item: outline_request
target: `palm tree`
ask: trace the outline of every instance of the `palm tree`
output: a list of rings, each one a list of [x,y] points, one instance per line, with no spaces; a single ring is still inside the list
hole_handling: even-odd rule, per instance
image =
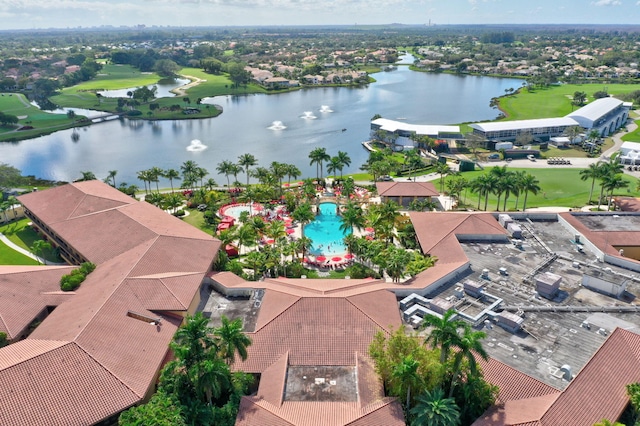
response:
[[[302,174],[300,170],[296,165],[292,164],[286,164],[286,174],[288,177],[288,181],[289,185],[291,182],[291,178],[296,179],[302,175],[300,174]]]
[[[150,174],[151,181],[156,183],[156,187],[158,193],[159,191],[159,178],[164,175],[164,171],[160,168],[156,166],[153,166],[149,171],[149,176]]]
[[[180,173],[176,170],[172,168],[171,169],[165,170],[163,173],[163,177],[169,179],[171,188],[171,191],[174,192],[173,180],[179,180],[180,178]]]
[[[338,151],[337,157],[341,165],[339,169],[341,173],[341,177],[340,175],[341,181],[343,178],[342,171],[344,167],[349,167],[351,164],[351,159],[347,153],[342,151]]]
[[[238,228],[236,235],[238,250],[240,254],[242,246],[249,247],[255,246],[258,235],[255,228],[249,224],[244,224]]]
[[[192,190],[196,180],[195,173],[198,168],[198,166],[196,162],[192,160],[187,160],[182,164],[180,168],[182,173],[184,183],[189,183],[188,187]]]
[[[585,181],[591,179],[592,181],[589,197],[588,203],[591,203],[596,179],[600,178],[603,170],[604,163],[600,162],[596,162],[589,165],[587,169],[584,169],[579,172],[581,181]]]
[[[197,312],[194,316],[187,316],[186,323],[177,330],[172,343],[170,345],[177,357],[184,361],[185,367],[189,369],[196,364],[208,358],[211,350],[217,352],[216,341],[212,338],[213,329],[208,326],[209,319],[204,316],[201,312]]]
[[[141,170],[143,171],[138,171],[137,174],[138,179],[142,180],[144,184],[145,193],[148,194],[149,192],[148,185],[147,187],[147,182],[149,182],[149,188],[150,186],[150,181],[151,183],[149,172],[148,170]]]
[[[444,176],[450,174],[451,170],[447,164],[446,162],[441,163],[439,161],[436,165],[435,172],[439,174],[440,174],[440,193],[444,192]]]
[[[331,157],[328,164],[327,165],[327,173],[330,174],[334,174],[334,177],[337,177],[335,172],[339,171],[342,172],[342,168],[343,168],[342,164],[339,158],[337,157]]]
[[[405,409],[408,414],[410,408],[410,399],[412,386],[417,388],[421,380],[421,379],[418,373],[419,362],[410,355],[406,355],[399,364],[394,365],[391,375],[401,383],[401,387],[406,387],[407,391],[406,395],[406,405]]]
[[[522,178],[521,185],[521,191],[524,191],[525,195],[523,206],[523,211],[526,211],[526,209],[528,194],[530,192],[535,195],[541,190],[538,179],[533,175],[528,173]]]
[[[487,211],[488,197],[494,187],[495,179],[489,173],[485,173],[480,175],[471,181],[471,186],[472,190],[478,194],[478,204],[477,208],[480,209],[480,202],[482,197],[484,197],[484,210]]]
[[[345,209],[341,216],[341,223],[339,229],[344,233],[350,231],[354,228],[361,230],[365,227],[365,218],[362,209],[356,204],[350,201],[346,204]]]
[[[30,248],[32,252],[36,255],[36,259],[40,265],[42,263],[44,262],[41,262],[43,255],[44,250],[50,250],[52,249],[52,245],[51,243],[44,240],[35,240]]]
[[[106,179],[108,181],[106,182],[111,181],[111,185],[115,188],[117,186],[116,183],[115,177],[117,174],[117,170],[110,170]]]
[[[508,172],[508,174],[502,179],[501,184],[503,190],[505,195],[503,207],[503,211],[507,211],[507,202],[510,194],[519,195],[519,184],[517,178],[513,172]]]
[[[506,165],[501,167],[497,166],[493,167],[489,172],[490,176],[494,179],[492,192],[497,195],[497,210],[499,210],[501,196],[505,189],[504,181],[507,179],[510,172],[507,171]]]
[[[484,360],[488,360],[488,355],[482,346],[481,341],[482,339],[486,338],[486,333],[472,330],[470,326],[466,324],[462,335],[457,341],[455,345],[458,350],[454,355],[453,372],[450,388],[449,397],[453,396],[453,392],[461,369],[463,360],[466,360],[469,368],[469,372],[473,375],[477,375],[477,362],[474,353],[478,355]]]
[[[607,210],[610,210],[610,208],[613,196],[613,192],[618,189],[625,188],[629,186],[629,182],[622,177],[622,174],[617,174],[606,177],[602,184],[608,192],[608,199]]]
[[[227,180],[227,187],[230,187],[230,181],[229,177],[232,173],[234,164],[227,160],[225,160],[217,164],[216,170],[217,172],[225,175]]]
[[[292,218],[297,221],[301,223],[303,230],[305,225],[309,223],[315,219],[315,215],[309,202],[302,202],[292,213]]]
[[[440,387],[431,392],[427,391],[417,397],[416,405],[410,410],[410,414],[414,416],[411,422],[411,426],[456,426],[460,425],[460,411],[453,398],[444,398],[444,392]]]
[[[77,181],[86,181],[95,180],[97,179],[94,173],[90,171],[81,171],[82,177]]]
[[[309,155],[310,160],[310,165],[316,164],[317,170],[317,180],[322,179],[323,175],[323,170],[324,162],[329,161],[331,157],[327,154],[326,149],[320,147],[313,149]]]
[[[452,319],[456,314],[455,310],[451,309],[446,312],[441,318],[437,316],[429,314],[424,317],[422,327],[433,327],[425,340],[425,344],[430,344],[433,349],[440,347],[441,355],[440,359],[441,364],[445,364],[448,359],[450,348],[453,346],[459,346],[460,337],[458,331],[460,329],[465,329],[466,324],[463,320],[457,319]]]
[[[247,348],[251,343],[251,339],[242,331],[243,327],[241,318],[237,318],[232,321],[228,319],[225,315],[221,315],[221,326],[215,329],[213,334],[217,339],[218,352],[230,366],[233,362],[237,353],[243,361],[247,359]]]
[[[282,180],[287,173],[287,164],[282,163],[275,161],[273,161],[270,166],[270,172],[273,176],[278,182],[279,193],[281,196],[283,191],[282,184],[283,184]]]
[[[249,186],[249,181],[250,175],[249,168],[254,166],[258,164],[257,160],[255,156],[249,153],[246,153],[239,156],[238,161],[238,165],[244,168],[246,176],[246,185]]]

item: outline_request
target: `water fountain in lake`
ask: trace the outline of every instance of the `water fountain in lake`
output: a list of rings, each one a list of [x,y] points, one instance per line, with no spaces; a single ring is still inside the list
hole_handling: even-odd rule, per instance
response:
[[[328,105],[322,105],[319,111],[322,113],[329,113],[333,112]]]
[[[282,130],[286,129],[286,126],[284,126],[282,121],[273,121],[272,124],[268,129],[273,130]]]
[[[305,111],[303,114],[302,118],[307,119],[316,119],[317,117],[313,115],[312,111]]]
[[[207,146],[203,144],[200,140],[196,139],[195,139],[190,142],[190,144],[186,149],[187,151],[194,152],[198,152],[207,149]]]

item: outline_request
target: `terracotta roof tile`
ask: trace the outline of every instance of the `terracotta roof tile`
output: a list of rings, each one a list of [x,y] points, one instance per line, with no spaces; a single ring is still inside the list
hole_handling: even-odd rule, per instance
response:
[[[287,375],[288,359],[288,351],[278,359],[270,366],[265,369],[261,374],[260,385],[256,396],[268,402],[273,405],[278,407],[282,404],[285,390],[285,384]]]
[[[485,379],[490,383],[499,387],[498,400],[503,402],[511,400],[534,398],[541,396],[553,394],[558,394],[558,390],[542,382],[495,359],[491,358],[487,361],[478,358],[479,365],[481,366]]]
[[[285,420],[268,410],[266,410],[255,403],[260,399],[253,397],[243,397],[240,403],[238,415],[236,419],[235,426],[295,426],[295,425]]]
[[[441,195],[436,189],[432,182],[376,182],[377,191],[380,196],[391,197],[397,197],[401,196],[406,197],[435,197]]]
[[[621,329],[617,328],[568,386],[542,418],[542,425],[561,425],[572,426],[591,425],[604,418],[617,420],[628,403],[625,386],[631,383],[640,382],[640,335]]]
[[[60,290],[59,280],[61,276],[70,272],[74,267],[44,266],[24,268],[7,267],[7,273],[0,274],[0,330],[5,331],[12,340],[23,333],[34,318],[42,312],[48,306],[56,306],[72,294],[64,294],[52,293]]]
[[[116,413],[122,409],[137,402],[140,398],[73,342],[41,353],[0,371],[0,398],[3,402],[3,408],[0,412],[0,425],[84,425],[91,424]],[[86,386],[87,381],[93,385]],[[52,346],[59,345],[53,342]]]

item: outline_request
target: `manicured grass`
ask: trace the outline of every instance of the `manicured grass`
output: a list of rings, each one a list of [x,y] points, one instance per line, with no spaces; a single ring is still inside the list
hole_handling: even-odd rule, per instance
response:
[[[551,169],[547,168],[537,169],[529,169],[509,168],[510,171],[522,171],[534,175],[538,179],[541,190],[537,195],[529,194],[527,201],[527,208],[557,206],[563,206],[573,208],[578,208],[587,205],[591,186],[591,180],[582,181],[579,174],[582,169],[563,168]],[[636,184],[638,180],[628,175],[622,177],[630,183],[628,188],[619,190],[613,195],[624,196],[640,196],[640,192],[636,191]],[[469,207],[477,208],[478,196],[467,190],[466,203]],[[481,174],[489,172],[490,168],[485,168],[485,171],[464,172],[460,175],[469,181]],[[495,210],[497,198],[493,193],[489,198],[488,210]],[[515,209],[516,196],[510,195],[507,204],[507,209]],[[593,199],[596,200],[600,192],[600,187],[597,180],[594,189]],[[518,209],[521,210],[525,194],[521,194]],[[504,199],[503,195],[500,204],[500,210],[502,210]],[[480,210],[484,205],[484,196],[480,203]],[[439,191],[439,181],[433,181],[437,188]]]
[[[250,84],[245,87],[234,88],[232,83],[226,74],[220,75],[209,74],[198,68],[184,68],[178,73],[184,76],[190,76],[205,80],[187,90],[187,95],[194,101],[199,98],[218,96],[222,95],[235,94],[268,93],[267,90],[255,84]]]
[[[4,244],[5,243],[0,242],[0,265],[36,265],[39,263],[37,261],[20,253],[16,251]]]
[[[210,235],[214,235],[216,230],[215,226],[210,225],[205,222],[203,212],[201,212],[196,209],[188,209],[189,215],[182,218],[183,221],[193,226]]]
[[[0,232],[6,236],[13,243],[27,250],[31,251],[31,247],[35,241],[43,239],[27,224],[31,221],[25,218],[0,226]],[[41,255],[47,260],[54,262],[62,262],[62,259],[56,255],[55,250],[45,250]],[[15,251],[9,248],[9,250],[16,252]]]
[[[5,113],[14,115],[18,117],[19,121],[17,126],[0,126],[0,141],[15,140],[31,137],[50,132],[72,127],[74,121],[70,119],[64,114],[54,114],[43,111],[30,104],[24,95],[12,93],[0,93],[0,110]],[[30,126],[34,128],[30,130],[16,130],[22,126]]]
[[[543,118],[563,117],[578,108],[571,105],[572,96],[577,91],[585,92],[589,101],[593,100],[593,93],[606,89],[608,93],[614,96],[620,94],[627,93],[637,90],[637,85],[613,84],[567,84],[550,86],[546,88],[532,90],[531,92],[522,88],[518,94],[510,96],[505,96],[500,98],[500,107],[507,115],[507,120],[517,120]]]
[[[625,134],[620,138],[624,141],[636,142],[640,142],[640,120],[638,120],[634,123],[639,126],[632,132]]]

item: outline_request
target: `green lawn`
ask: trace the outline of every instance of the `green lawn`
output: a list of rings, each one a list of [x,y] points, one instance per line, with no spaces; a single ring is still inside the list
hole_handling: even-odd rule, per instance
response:
[[[6,236],[13,243],[27,250],[31,251],[30,247],[32,246],[35,241],[43,239],[27,224],[31,221],[26,218],[0,226],[0,232]],[[62,260],[55,252],[55,250],[46,250],[41,254],[45,259],[54,262],[62,262]],[[9,250],[15,253],[15,251],[5,246]],[[20,256],[29,259],[24,256],[20,254]]]
[[[36,265],[39,263],[33,259],[22,254],[16,251],[4,244],[5,243],[0,242],[0,265]]]
[[[188,209],[189,215],[182,218],[183,221],[197,228],[210,235],[213,235],[216,231],[216,227],[208,224],[204,221],[203,211],[202,213],[196,209]]]
[[[596,91],[605,90],[613,96],[637,90],[637,85],[625,84],[567,84],[550,86],[546,88],[533,90],[530,92],[522,88],[518,94],[511,96],[504,96],[500,98],[500,106],[507,116],[507,120],[517,120],[560,117],[567,115],[577,108],[571,105],[572,96],[577,91],[585,92],[589,101],[593,101],[593,95]]]
[[[539,180],[541,189],[537,195],[529,194],[527,202],[527,208],[557,206],[563,206],[573,208],[578,208],[587,205],[592,181],[582,181],[579,174],[582,169],[561,168],[553,169],[546,168],[542,169],[530,169],[508,168],[512,171],[524,171],[535,176]],[[623,178],[629,181],[629,187],[618,191],[613,195],[640,197],[640,193],[636,189],[637,179],[623,174]],[[473,208],[477,208],[478,197],[469,190],[466,196],[466,204]],[[491,169],[486,167],[485,171],[464,172],[460,175],[469,181],[481,174],[487,172]],[[495,210],[497,197],[492,194],[489,198],[488,210]],[[511,195],[507,203],[507,209],[515,209],[516,196]],[[596,180],[593,199],[597,199],[600,192],[600,186]],[[522,209],[524,194],[519,199],[518,209]],[[439,180],[433,182],[437,189],[440,190]],[[484,198],[481,199],[480,208],[484,207]],[[504,196],[499,204],[502,211]]]
[[[30,130],[22,130],[18,131],[16,126],[0,126],[0,141],[15,140],[22,139],[72,127],[73,121],[64,114],[54,114],[43,111],[29,103],[25,96],[21,94],[9,93],[0,93],[0,111],[17,116],[19,118],[18,127],[25,126],[30,126],[34,128]]]

